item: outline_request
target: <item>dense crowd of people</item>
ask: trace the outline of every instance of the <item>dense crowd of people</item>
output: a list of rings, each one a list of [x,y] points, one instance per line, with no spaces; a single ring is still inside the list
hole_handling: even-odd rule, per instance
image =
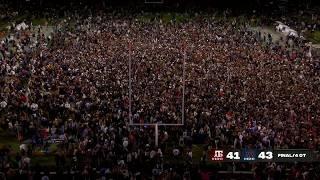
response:
[[[11,33],[0,42],[0,112],[1,128],[16,135],[21,143],[20,152],[13,156],[18,165],[13,164],[10,147],[2,148],[0,170],[9,177],[16,173],[27,176],[33,173],[33,169],[41,169],[38,164],[32,164],[32,155],[38,148],[47,153],[49,145],[54,142],[58,144],[55,154],[57,171],[77,171],[84,177],[89,177],[95,167],[103,177],[118,179],[134,177],[160,177],[168,179],[193,179],[198,172],[192,160],[192,144],[204,144],[205,148],[201,162],[205,164],[207,153],[212,148],[236,148],[253,147],[259,149],[305,149],[320,150],[320,117],[319,76],[320,70],[319,57],[312,56],[309,46],[300,40],[289,37],[276,41],[268,34],[252,31],[246,22],[221,18],[197,17],[185,22],[163,22],[159,20],[143,21],[136,16],[132,17],[115,14],[98,13],[90,16],[73,16],[58,23],[50,35],[45,35],[41,27],[31,27],[22,31],[17,31],[12,28]],[[236,167],[252,170],[256,178],[262,177],[262,168],[270,178],[282,175],[286,168],[291,167],[290,175],[294,178],[310,177],[316,168],[313,164],[297,164],[287,165],[274,163],[262,167],[258,165]],[[185,117],[183,126],[160,127],[159,146],[155,146],[153,126],[129,126],[129,112],[130,100],[132,107],[132,122],[137,123],[167,123],[176,124],[182,122],[182,91],[185,80]],[[131,63],[132,99],[129,99],[129,63]],[[178,167],[171,160],[181,163]]]

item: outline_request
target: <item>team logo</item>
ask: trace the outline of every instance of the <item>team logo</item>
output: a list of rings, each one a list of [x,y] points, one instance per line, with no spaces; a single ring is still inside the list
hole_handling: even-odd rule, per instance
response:
[[[213,150],[211,153],[211,160],[216,161],[223,161],[224,159],[224,154],[223,150]]]
[[[256,159],[256,151],[253,149],[244,149],[242,153],[243,160],[246,161],[255,161]]]

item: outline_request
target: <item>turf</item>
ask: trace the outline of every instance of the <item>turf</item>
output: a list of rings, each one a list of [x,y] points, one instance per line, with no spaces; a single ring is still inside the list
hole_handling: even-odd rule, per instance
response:
[[[32,20],[32,24],[35,26],[41,25],[42,26],[46,24],[47,22],[48,21],[44,18],[36,18]]]
[[[316,44],[320,44],[320,31],[315,31],[311,33],[308,35],[308,37],[310,40],[312,42]]]
[[[18,152],[19,150],[19,146],[20,144],[16,137],[12,136],[7,133],[3,131],[0,131],[0,148],[3,148],[4,146],[9,147],[11,147],[13,151],[14,152]]]
[[[37,151],[33,153],[33,157],[32,155],[31,160],[32,165],[38,164],[42,166],[43,167],[54,167],[55,165],[55,161],[54,157],[55,153],[57,150],[57,144],[51,144],[49,147],[49,153],[47,154],[45,154],[39,151],[39,149],[37,149]],[[20,142],[18,141],[16,137],[9,135],[11,134],[0,129],[0,149],[4,147],[11,147],[10,149],[12,150],[11,153],[13,155],[17,154],[19,151]]]
[[[194,144],[192,147],[192,158],[194,163],[199,163],[201,159],[203,150],[203,145],[198,145]]]
[[[42,155],[40,156],[34,156],[31,158],[31,162],[33,165],[38,164],[43,167],[54,167],[55,165],[55,159],[54,155]]]

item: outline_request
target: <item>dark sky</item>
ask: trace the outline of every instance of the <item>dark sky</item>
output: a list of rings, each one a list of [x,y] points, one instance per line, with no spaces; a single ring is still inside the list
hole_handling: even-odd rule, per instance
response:
[[[26,2],[26,0],[0,0],[0,4],[11,4],[11,6],[23,8],[28,8],[28,6],[37,7],[41,5],[41,7],[50,7],[57,6],[55,7],[64,6],[72,2],[78,4],[81,2],[90,6],[101,8],[103,4],[107,6],[111,6],[134,7],[140,6],[143,7],[150,7],[160,6],[174,8],[178,7],[181,8],[193,8],[197,7],[204,8],[212,8],[210,7],[218,8],[222,8],[247,9],[264,9],[265,11],[269,8],[276,8],[280,6],[282,7],[291,8],[302,9],[302,8],[319,6],[320,0],[164,0],[164,5],[145,5],[144,2],[146,0],[28,0],[31,2]],[[147,0],[150,1],[162,1],[160,0]]]

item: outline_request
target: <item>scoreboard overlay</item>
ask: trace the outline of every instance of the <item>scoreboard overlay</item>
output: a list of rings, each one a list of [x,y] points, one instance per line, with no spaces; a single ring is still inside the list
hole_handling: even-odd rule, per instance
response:
[[[312,150],[304,149],[286,149],[262,150],[247,148],[243,148],[245,149],[237,150],[215,149],[211,149],[208,153],[208,157],[211,161],[218,162],[311,162],[316,161],[316,155]]]
[[[296,150],[282,149],[277,149],[279,150],[274,150],[274,161],[277,162],[290,162],[294,161],[301,162],[311,162],[315,160],[315,155],[313,152],[313,151],[305,149]]]

